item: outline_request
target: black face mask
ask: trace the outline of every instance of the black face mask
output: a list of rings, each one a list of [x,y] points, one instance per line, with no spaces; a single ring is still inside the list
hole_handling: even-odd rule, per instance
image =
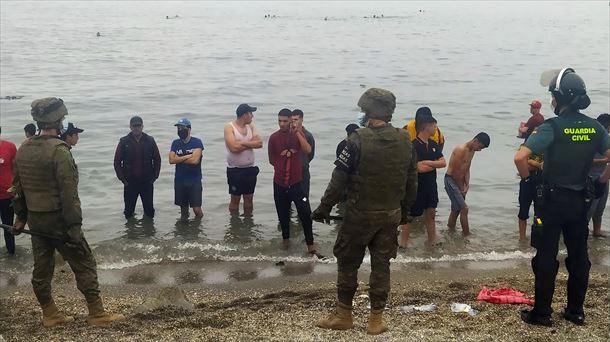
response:
[[[188,129],[179,129],[178,128],[177,133],[180,139],[186,139],[188,136]]]

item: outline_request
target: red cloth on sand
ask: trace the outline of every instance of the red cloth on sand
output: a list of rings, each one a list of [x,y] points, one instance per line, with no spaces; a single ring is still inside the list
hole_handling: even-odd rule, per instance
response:
[[[525,304],[533,306],[534,300],[525,297],[525,294],[510,288],[489,289],[484,286],[477,296],[477,300],[482,301],[498,304]]]

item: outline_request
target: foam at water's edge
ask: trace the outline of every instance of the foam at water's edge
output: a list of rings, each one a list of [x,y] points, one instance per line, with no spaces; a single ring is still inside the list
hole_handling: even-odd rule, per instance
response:
[[[438,257],[412,257],[399,255],[392,262],[402,264],[465,261],[499,261],[521,259],[529,259],[533,257],[535,253],[518,251],[498,252],[492,251],[490,252],[482,252],[453,255],[446,255]],[[325,259],[320,259],[308,257],[290,256],[286,257],[265,255],[260,254],[255,256],[236,256],[216,255],[208,256],[207,260],[231,262],[274,262],[281,261],[293,263],[308,263],[313,262],[329,264],[337,263],[335,257],[329,257]],[[125,260],[107,263],[100,263],[97,268],[106,270],[121,269],[142,265],[151,264],[155,264],[163,262],[189,262],[198,260],[197,256],[187,255],[180,253],[172,253],[163,258],[153,257],[142,259],[125,261]],[[370,263],[370,259],[367,254],[363,262]],[[565,253],[565,250],[559,253]]]

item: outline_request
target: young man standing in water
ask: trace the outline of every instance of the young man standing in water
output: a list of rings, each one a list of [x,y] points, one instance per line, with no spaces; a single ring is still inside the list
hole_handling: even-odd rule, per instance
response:
[[[303,125],[304,114],[302,110],[296,109],[292,111],[291,121],[293,126],[297,128],[301,127],[307,141],[311,147],[311,152],[309,153],[301,152],[302,160],[302,182],[301,182],[305,196],[309,199],[310,187],[310,177],[309,164],[313,159],[315,155],[315,140],[313,136]]]
[[[525,124],[525,125],[519,128],[519,131],[524,139],[527,139],[531,134],[535,128],[544,122],[544,118],[540,111],[542,105],[540,101],[534,99],[530,104],[530,112],[532,115]]]
[[[274,198],[277,214],[281,225],[283,241],[285,246],[289,245],[290,231],[290,211],[291,203],[294,202],[302,225],[308,250],[312,256],[316,254],[312,229],[311,210],[309,200],[302,189],[302,158],[301,153],[311,154],[311,146],[308,142],[303,131],[303,127],[298,125],[292,125],[291,120],[292,112],[285,108],[279,111],[278,118],[279,129],[269,137],[268,150],[269,162],[274,168],[274,177],[273,181],[274,191]]]
[[[438,195],[436,179],[436,169],[445,167],[446,163],[440,147],[432,138],[437,131],[437,122],[432,115],[425,114],[419,116],[416,122],[417,136],[412,142],[414,151],[416,151],[417,159],[418,183],[416,200],[410,211],[410,216],[415,217],[423,215],[427,233],[427,241],[430,246],[436,246],[438,243],[436,232],[435,216],[438,203]],[[408,241],[411,222],[401,225],[400,247],[406,248]]]
[[[181,207],[181,220],[187,220],[189,215],[189,206],[193,209],[196,219],[203,217],[202,207],[202,173],[201,169],[202,153],[204,146],[200,139],[191,136],[191,121],[183,117],[176,123],[178,139],[173,141],[169,155],[169,164],[176,164],[176,169],[174,182],[175,194],[175,204]]]
[[[252,212],[253,206],[253,195],[255,190],[259,169],[255,164],[255,160],[254,149],[262,148],[263,144],[261,139],[255,127],[252,122],[254,116],[253,113],[258,109],[247,104],[240,104],[236,110],[237,118],[224,126],[224,137],[227,150],[227,180],[231,198],[229,206],[229,211],[238,211],[242,195],[244,200],[244,212]]]
[[[490,143],[490,138],[486,132],[480,132],[473,139],[465,143],[455,147],[450,158],[449,164],[444,181],[445,189],[451,201],[451,211],[448,221],[448,228],[455,231],[458,215],[459,217],[463,235],[469,235],[468,212],[468,207],[465,202],[466,195],[469,189],[470,179],[470,168],[474,153],[488,147]]]
[[[135,207],[139,196],[141,199],[145,215],[153,219],[155,211],[153,203],[154,183],[159,177],[161,166],[161,157],[156,143],[153,137],[143,132],[143,119],[139,116],[133,116],[130,120],[130,133],[120,139],[115,152],[114,163],[114,167],[117,177],[124,185],[124,214],[126,219],[131,219],[134,215]]]

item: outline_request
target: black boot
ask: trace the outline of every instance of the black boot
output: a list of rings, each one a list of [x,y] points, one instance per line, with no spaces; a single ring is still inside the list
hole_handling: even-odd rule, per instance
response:
[[[526,323],[533,325],[539,325],[543,326],[550,327],[552,326],[552,322],[550,318],[550,317],[541,316],[537,314],[532,310],[523,309],[522,311],[521,309],[521,319]]]
[[[580,314],[575,314],[571,312],[566,308],[562,314],[563,318],[577,325],[581,326],[585,324],[585,317],[584,313]]]

